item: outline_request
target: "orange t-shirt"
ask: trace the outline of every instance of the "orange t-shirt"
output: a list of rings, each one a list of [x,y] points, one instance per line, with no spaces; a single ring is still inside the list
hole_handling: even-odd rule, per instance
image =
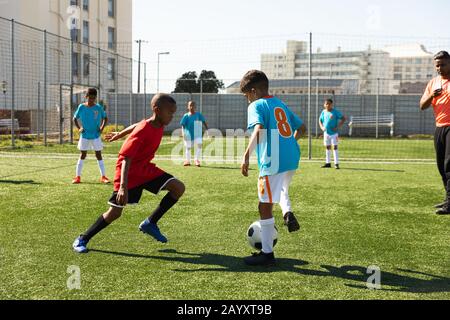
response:
[[[450,80],[446,79],[442,79],[442,77],[438,76],[430,81],[427,86],[426,90],[423,97],[430,95],[437,89],[442,88],[442,94],[432,100],[432,103],[436,120],[436,127],[445,127],[450,126]]]

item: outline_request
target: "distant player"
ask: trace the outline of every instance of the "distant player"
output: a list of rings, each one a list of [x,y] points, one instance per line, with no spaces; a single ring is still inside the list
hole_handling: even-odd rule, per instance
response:
[[[96,103],[97,97],[97,91],[94,87],[87,90],[86,98],[86,102],[80,105],[74,115],[74,119],[73,120],[80,133],[80,137],[78,145],[81,155],[76,167],[76,176],[71,183],[80,185],[83,166],[89,150],[94,150],[96,155],[101,176],[100,180],[102,183],[109,184],[110,182],[106,175],[106,171],[102,155],[103,146],[101,138],[101,134],[108,121],[106,113],[104,110],[103,106]]]
[[[185,114],[180,122],[181,127],[182,125],[183,138],[186,150],[186,159],[183,166],[191,166],[191,150],[194,146],[196,147],[195,158],[194,160],[197,167],[201,165],[200,161],[202,153],[202,147],[203,143],[202,138],[203,134],[202,130],[204,125],[206,130],[208,130],[208,126],[206,121],[204,117],[201,113],[196,111],[196,103],[193,101],[188,101],[188,113]]]
[[[340,170],[339,163],[339,153],[338,149],[339,141],[339,137],[338,130],[343,126],[346,121],[346,118],[341,112],[334,108],[334,103],[332,99],[327,99],[324,104],[324,109],[321,115],[319,120],[319,124],[321,129],[324,133],[324,144],[326,148],[326,164],[321,168],[331,168],[331,150],[333,146],[335,168]]]
[[[139,227],[140,231],[151,236],[159,242],[166,243],[168,239],[161,233],[157,224],[164,214],[174,206],[182,196],[185,190],[184,184],[169,174],[160,169],[151,162],[160,145],[163,135],[164,129],[172,120],[177,108],[175,100],[167,94],[158,94],[152,100],[151,104],[153,111],[152,117],[126,129],[109,140],[114,141],[128,134],[131,133],[120,150],[116,168],[116,173],[114,181],[114,191],[108,203],[110,207],[108,211],[99,217],[95,223],[73,243],[73,249],[79,253],[87,253],[87,244],[93,237],[121,216],[123,210],[127,204],[139,204],[144,189],[156,195],[163,190],[168,192],[150,217],[142,222]]]
[[[252,130],[252,135],[241,166],[241,171],[244,176],[248,177],[250,155],[256,149],[259,169],[259,179],[258,188],[260,221],[262,233],[262,251],[258,254],[245,258],[245,263],[249,265],[273,265],[275,261],[273,250],[273,236],[275,221],[273,214],[273,204],[279,203],[282,209],[285,223],[290,233],[300,229],[299,223],[292,212],[291,204],[288,193],[291,181],[299,166],[300,156],[300,148],[297,141],[306,129],[301,119],[291,111],[287,105],[277,98],[269,95],[269,81],[266,75],[262,71],[251,70],[241,79],[240,90],[246,97],[250,104],[248,108],[248,129]]]

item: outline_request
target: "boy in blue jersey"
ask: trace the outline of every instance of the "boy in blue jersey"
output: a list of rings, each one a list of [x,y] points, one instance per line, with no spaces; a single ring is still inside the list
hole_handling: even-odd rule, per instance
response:
[[[339,154],[338,150],[339,140],[338,130],[346,122],[346,118],[341,112],[334,108],[334,103],[332,99],[327,99],[324,104],[324,110],[321,115],[319,121],[320,128],[324,131],[324,144],[326,148],[326,164],[321,168],[331,168],[331,153],[332,145],[334,148],[334,158],[335,168],[339,170]]]
[[[80,105],[75,113],[73,121],[80,133],[80,139],[78,145],[81,155],[76,168],[76,176],[71,183],[80,185],[82,169],[89,150],[94,150],[96,155],[101,175],[100,181],[106,184],[110,183],[109,179],[106,176],[106,171],[102,157],[103,144],[102,143],[101,136],[108,119],[103,107],[96,103],[97,97],[97,90],[94,88],[89,88],[86,95],[86,102]]]
[[[200,167],[200,160],[202,153],[202,126],[204,125],[207,131],[208,130],[208,126],[204,117],[200,112],[196,112],[196,103],[193,101],[188,101],[188,113],[185,114],[179,124],[182,126],[183,139],[185,144],[186,152],[186,159],[183,166],[191,166],[191,150],[194,144],[196,146],[195,159],[194,159],[196,167]]]
[[[299,166],[300,156],[300,149],[297,141],[306,131],[305,126],[300,118],[290,110],[288,106],[277,98],[269,95],[269,80],[263,72],[255,70],[250,70],[241,81],[240,88],[250,104],[248,108],[248,129],[252,130],[252,135],[241,166],[241,171],[244,176],[248,177],[250,154],[256,149],[259,171],[260,171],[258,188],[262,251],[244,259],[245,263],[252,266],[263,265],[273,265],[275,261],[273,250],[273,236],[275,225],[275,220],[273,216],[273,204],[279,203],[283,211],[284,221],[290,232],[298,231],[300,227],[291,209],[291,205],[288,193],[291,180]]]

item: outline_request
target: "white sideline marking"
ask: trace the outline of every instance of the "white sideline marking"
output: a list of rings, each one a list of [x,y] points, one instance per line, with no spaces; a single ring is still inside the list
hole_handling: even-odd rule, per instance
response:
[[[411,160],[403,159],[351,159],[341,158],[342,162],[356,164],[369,164],[392,165],[400,164],[435,165],[435,161],[424,159],[415,159]],[[79,158],[79,154],[62,154],[24,153],[9,153],[0,152],[0,158],[6,158],[25,159],[29,158],[46,159],[60,159],[75,160]],[[228,158],[222,159],[218,157],[203,157],[203,162],[229,163],[239,165],[241,157],[237,157],[233,159]],[[184,162],[184,157],[177,157],[173,158],[169,156],[156,156],[154,161],[165,161]],[[301,160],[301,163],[322,163],[324,160]],[[103,155],[104,160],[117,160],[117,156]]]

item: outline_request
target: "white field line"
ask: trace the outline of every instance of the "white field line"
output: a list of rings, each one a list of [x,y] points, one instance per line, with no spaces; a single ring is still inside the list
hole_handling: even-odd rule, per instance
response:
[[[411,160],[407,159],[373,159],[353,158],[349,159],[343,158],[341,160],[346,163],[363,164],[376,164],[389,165],[404,164],[435,165],[435,161],[427,159],[415,159]],[[26,159],[30,158],[41,159],[60,159],[75,160],[79,158],[79,155],[75,154],[49,153],[51,154],[41,153],[10,153],[0,152],[0,158],[15,159]],[[236,164],[240,164],[241,157],[227,157],[223,158],[219,157],[203,157],[203,161],[206,163],[214,163],[218,164],[223,163]],[[184,161],[184,157],[156,156],[154,161],[169,161],[180,162]],[[322,163],[324,160],[302,160],[301,163]],[[102,157],[106,160],[117,160],[117,156],[105,155]],[[256,163],[255,159],[253,159],[252,163]]]

